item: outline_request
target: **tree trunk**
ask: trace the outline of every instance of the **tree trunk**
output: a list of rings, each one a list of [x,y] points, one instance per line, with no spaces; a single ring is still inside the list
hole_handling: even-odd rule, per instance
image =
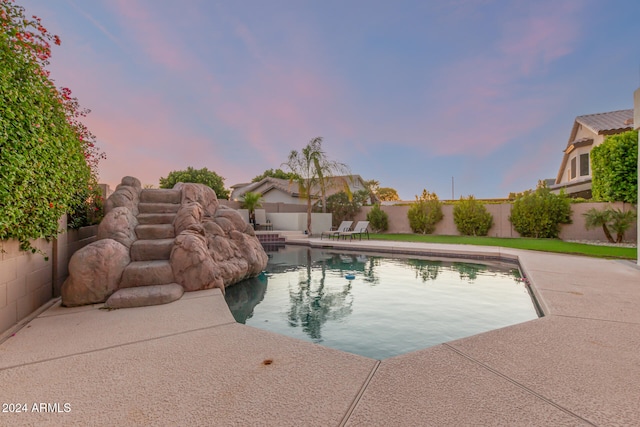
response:
[[[309,237],[311,237],[312,232],[311,227],[311,222],[312,216],[311,218],[312,208],[311,201],[311,197],[312,196],[308,195],[307,202],[307,232]]]
[[[607,239],[610,243],[614,243],[615,242],[606,224],[603,223],[602,225],[603,231]]]

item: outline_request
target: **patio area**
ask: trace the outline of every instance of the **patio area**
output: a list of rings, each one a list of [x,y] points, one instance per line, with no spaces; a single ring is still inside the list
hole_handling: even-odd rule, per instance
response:
[[[545,316],[539,319],[380,361],[342,352],[235,323],[219,289],[188,293],[180,300],[167,305],[107,311],[100,305],[64,309],[55,300],[18,329],[0,338],[1,425],[266,425],[270,426],[475,425],[640,425],[640,309],[640,268],[631,262],[487,247],[371,241],[330,241],[291,235],[286,238],[291,243],[446,256],[518,259]],[[27,411],[14,412],[18,405]]]

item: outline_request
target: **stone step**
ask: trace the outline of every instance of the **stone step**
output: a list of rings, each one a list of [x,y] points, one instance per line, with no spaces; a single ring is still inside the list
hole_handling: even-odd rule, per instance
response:
[[[166,239],[175,237],[175,230],[173,224],[149,224],[145,225],[138,225],[135,230],[138,238],[142,240],[147,239]]]
[[[176,283],[170,283],[170,284],[128,288],[120,289],[110,296],[106,302],[104,307],[111,308],[127,308],[166,304],[180,299],[184,293],[183,287]]]
[[[169,260],[171,251],[175,240],[174,238],[169,238],[167,239],[157,239],[151,240],[147,239],[143,240],[137,240],[131,245],[130,252],[131,261]]]
[[[174,219],[175,219],[176,215],[175,213],[141,213],[137,215],[138,223],[142,225],[151,224],[172,224]]]
[[[140,213],[177,213],[181,205],[180,204],[166,203],[139,203],[138,208]]]
[[[140,194],[140,203],[167,203],[180,204],[182,196],[181,191],[177,190],[169,189],[143,189]]]
[[[168,260],[156,260],[152,261],[138,261],[132,262],[124,269],[120,285],[120,288],[128,288],[142,286],[161,285],[175,282],[171,266]]]

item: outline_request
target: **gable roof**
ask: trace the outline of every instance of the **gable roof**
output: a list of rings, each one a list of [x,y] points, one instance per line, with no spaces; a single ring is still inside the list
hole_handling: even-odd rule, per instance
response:
[[[633,123],[634,109],[626,109],[628,110],[623,110],[579,116],[576,118],[576,122],[581,124],[592,130],[595,133],[600,135],[615,134],[627,131],[633,129]]]
[[[556,183],[560,182],[569,157],[569,153],[576,148],[583,146],[592,145],[594,141],[592,138],[586,138],[576,139],[579,128],[581,125],[587,128],[597,135],[612,135],[624,132],[633,129],[634,109],[627,109],[608,112],[577,116],[574,122],[567,146],[564,151],[564,156],[556,179]]]
[[[270,191],[276,189],[293,197],[300,197],[298,185],[295,181],[291,183],[289,180],[269,177],[266,177],[257,182],[248,184],[237,184],[232,186],[234,189],[234,198],[239,198],[247,192],[258,192],[264,195]],[[347,175],[343,176],[333,176],[327,178],[327,196],[343,190],[343,183],[346,182],[350,184],[355,182],[360,184],[364,188],[364,182],[359,175]],[[319,194],[319,188],[315,187],[312,190],[312,194]]]

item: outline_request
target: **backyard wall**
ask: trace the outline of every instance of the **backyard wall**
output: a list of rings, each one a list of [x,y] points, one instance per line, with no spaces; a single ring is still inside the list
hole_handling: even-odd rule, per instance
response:
[[[94,240],[97,233],[97,225],[77,230],[72,230],[62,234],[51,242],[41,239],[31,242],[34,247],[48,255],[48,261],[42,254],[19,251],[19,244],[16,240],[0,241],[0,336],[51,299],[60,295],[60,287],[68,275],[68,262],[74,252]],[[66,219],[60,221],[61,227],[66,225]]]
[[[576,240],[607,241],[601,228],[590,230],[585,230],[585,221],[583,213],[592,208],[603,209],[608,205],[625,211],[634,209],[632,204],[618,203],[577,203],[571,205],[573,224],[561,225],[560,238],[564,240]],[[495,237],[519,237],[518,233],[514,230],[509,218],[512,204],[507,203],[499,204],[485,204],[486,209],[493,215],[494,224],[489,231],[488,236]],[[389,215],[389,229],[386,233],[412,233],[407,216],[409,205],[401,206],[381,206],[382,210]],[[437,224],[434,235],[459,235],[453,219],[453,205],[443,205],[444,219]],[[625,242],[636,242],[638,237],[635,224],[625,234]],[[355,217],[355,221],[366,220],[367,213],[371,210],[372,206],[364,206]]]

